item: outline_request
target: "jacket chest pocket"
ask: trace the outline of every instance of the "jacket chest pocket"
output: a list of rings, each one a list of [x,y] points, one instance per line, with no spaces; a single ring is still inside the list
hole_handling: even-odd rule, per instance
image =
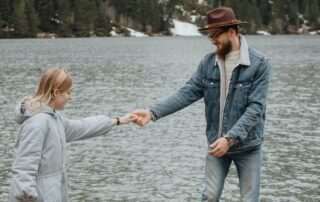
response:
[[[251,88],[252,85],[251,82],[239,82],[234,84],[233,88],[235,92],[235,101],[238,106],[240,106],[245,107],[248,103],[248,98]]]
[[[206,104],[215,104],[218,100],[219,102],[220,92],[220,80],[215,79],[211,78],[206,78],[202,80],[205,87],[204,98]]]

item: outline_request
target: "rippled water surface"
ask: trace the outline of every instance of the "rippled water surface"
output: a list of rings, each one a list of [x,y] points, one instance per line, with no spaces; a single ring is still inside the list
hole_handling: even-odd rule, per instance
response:
[[[66,116],[75,118],[99,114],[105,114],[111,117],[119,116],[138,108],[143,108],[157,100],[165,97],[181,87],[192,74],[201,58],[212,49],[206,37],[174,38],[104,38],[82,39],[38,39],[0,40],[0,201],[6,201],[11,177],[12,150],[19,126],[13,122],[13,109],[19,98],[33,93],[42,72],[52,66],[66,67],[75,80],[73,99],[63,112]],[[68,168],[70,183],[70,201],[200,201],[200,194],[203,188],[204,170],[204,162],[206,151],[204,104],[202,100],[183,110],[142,128],[131,125],[121,126],[113,129],[110,133],[100,137],[68,144]],[[320,201],[320,88],[320,36],[247,36],[249,44],[268,55],[273,65],[272,76],[268,104],[268,110],[264,145],[261,190],[261,201]],[[226,182],[222,201],[239,201],[239,189],[235,170],[233,165]]]

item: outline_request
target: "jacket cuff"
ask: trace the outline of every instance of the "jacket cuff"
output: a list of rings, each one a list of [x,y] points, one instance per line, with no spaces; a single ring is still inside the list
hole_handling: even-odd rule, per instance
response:
[[[150,114],[152,122],[153,121],[159,120],[158,119],[158,118],[154,111],[153,111],[149,108],[146,109],[149,114]]]
[[[223,136],[224,137],[228,139],[230,141],[231,145],[233,145],[239,143],[239,141],[236,135],[234,133],[233,135],[231,131],[228,132],[228,133]]]

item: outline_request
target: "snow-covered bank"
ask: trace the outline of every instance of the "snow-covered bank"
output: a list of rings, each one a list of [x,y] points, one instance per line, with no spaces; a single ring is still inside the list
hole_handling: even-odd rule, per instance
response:
[[[311,35],[320,35],[320,30],[316,30],[318,31],[312,31],[308,33]]]
[[[183,22],[173,19],[174,28],[169,29],[174,36],[201,36],[201,35],[198,30],[198,27],[193,24],[185,22]]]
[[[130,28],[125,28],[130,32],[130,36],[135,37],[146,37],[149,36],[141,32],[136,31]]]
[[[256,33],[260,35],[264,35],[268,36],[271,35],[269,32],[263,31],[262,30],[258,30]]]
[[[114,37],[118,37],[119,36],[113,29],[110,33],[111,36]]]

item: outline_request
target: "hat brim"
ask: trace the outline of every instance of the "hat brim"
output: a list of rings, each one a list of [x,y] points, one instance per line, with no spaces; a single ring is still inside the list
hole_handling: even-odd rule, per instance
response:
[[[248,22],[244,21],[239,21],[235,23],[230,23],[217,25],[213,25],[207,26],[203,28],[199,28],[198,31],[204,31],[215,28],[219,28],[229,26],[236,25],[245,24]]]

